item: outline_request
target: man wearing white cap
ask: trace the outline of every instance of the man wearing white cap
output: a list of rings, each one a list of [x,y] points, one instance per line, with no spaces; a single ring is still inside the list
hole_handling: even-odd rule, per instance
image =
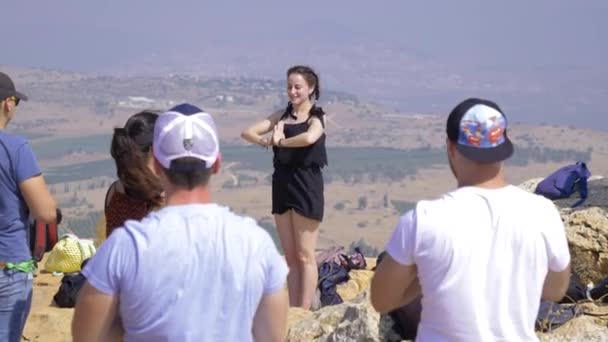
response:
[[[210,176],[218,172],[221,160],[217,131],[212,117],[200,109],[189,104],[181,104],[160,115],[155,126],[153,148],[156,169],[166,194],[166,207],[149,215],[140,222],[128,220],[124,226],[115,230],[83,270],[87,279],[76,306],[72,328],[74,341],[93,341],[118,339],[122,336],[129,341],[282,341],[286,332],[287,298],[285,283],[288,270],[285,261],[279,254],[270,236],[251,219],[237,216],[224,207],[212,203],[209,185]]]

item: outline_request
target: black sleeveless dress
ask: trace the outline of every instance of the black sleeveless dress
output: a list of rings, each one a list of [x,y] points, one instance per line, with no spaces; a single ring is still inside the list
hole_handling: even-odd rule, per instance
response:
[[[321,169],[327,164],[327,157],[325,145],[325,133],[314,144],[304,147],[295,148],[279,147],[273,147],[274,156],[273,161],[275,171],[272,176],[272,214],[282,214],[291,209],[305,217],[321,221],[324,213],[324,183]],[[309,126],[308,121],[300,123],[284,125],[285,138],[289,138],[297,135],[306,132]]]

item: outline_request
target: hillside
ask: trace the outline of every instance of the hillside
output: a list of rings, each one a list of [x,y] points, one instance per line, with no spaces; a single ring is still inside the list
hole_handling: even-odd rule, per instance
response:
[[[256,219],[272,231],[274,225],[270,212],[270,193],[271,155],[269,151],[246,145],[238,136],[244,127],[278,109],[285,104],[284,82],[280,80],[241,78],[208,78],[200,76],[170,74],[155,76],[111,76],[23,68],[11,70],[31,99],[21,106],[8,130],[29,136],[53,192],[66,214],[65,228],[84,236],[92,236],[106,189],[114,178],[114,167],[109,157],[109,144],[113,127],[122,126],[130,115],[144,108],[162,109],[184,100],[200,105],[215,116],[221,134],[225,168],[212,182],[216,200]],[[400,112],[348,93],[323,89],[321,104],[328,113],[327,142],[330,162],[326,170],[326,217],[321,227],[321,244],[346,243],[361,240],[373,247],[381,248],[398,215],[422,198],[430,198],[453,188],[454,184],[444,154],[444,120],[450,108],[431,114]],[[608,142],[606,131],[513,122],[509,133],[518,150],[509,164],[508,175],[513,182],[546,175],[561,165],[578,160],[587,161],[594,174],[608,174]]]

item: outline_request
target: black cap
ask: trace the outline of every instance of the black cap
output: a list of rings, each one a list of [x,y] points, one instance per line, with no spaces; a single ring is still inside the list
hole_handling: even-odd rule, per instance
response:
[[[17,91],[13,82],[10,77],[6,74],[0,71],[0,101],[2,101],[9,97],[14,96],[21,100],[26,101],[28,100],[28,97],[24,94]]]
[[[507,118],[497,104],[491,101],[477,98],[470,98],[458,104],[451,112],[448,117],[446,127],[446,132],[449,140],[455,143],[458,150],[461,153],[467,158],[482,163],[493,163],[502,161],[512,156],[514,149],[513,145],[507,136]]]

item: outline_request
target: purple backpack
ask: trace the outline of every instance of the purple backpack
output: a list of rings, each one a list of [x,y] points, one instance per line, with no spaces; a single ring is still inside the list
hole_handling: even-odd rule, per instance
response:
[[[535,190],[535,193],[552,200],[567,198],[569,197],[578,189],[581,199],[572,206],[574,207],[582,204],[587,197],[587,180],[591,175],[584,162],[578,162],[575,164],[567,165],[557,170],[541,181],[537,186]]]

